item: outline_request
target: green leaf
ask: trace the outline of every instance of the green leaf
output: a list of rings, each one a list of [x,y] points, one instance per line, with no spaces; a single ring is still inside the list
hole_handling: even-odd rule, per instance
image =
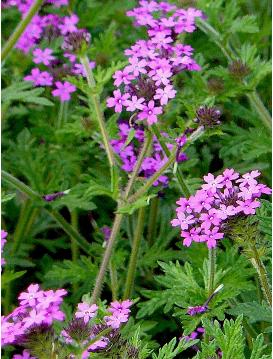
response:
[[[118,209],[117,213],[127,214],[131,215],[132,214],[138,209],[149,205],[150,200],[156,196],[155,194],[153,195],[146,195],[140,198],[133,203],[130,203],[123,206]]]
[[[7,284],[23,276],[26,272],[27,271],[21,271],[17,272],[6,270],[4,270],[4,272],[1,276],[1,280],[2,288],[5,288]]]
[[[131,128],[127,137],[126,141],[123,146],[122,149],[123,150],[129,145],[134,138],[135,134],[135,129],[133,128]]]
[[[184,339],[180,340],[177,345],[177,339],[173,338],[170,342],[166,344],[161,348],[160,347],[159,352],[157,356],[154,352],[151,357],[154,359],[170,359],[174,358],[180,353],[187,349],[196,344],[200,340],[195,340],[187,341]]]
[[[230,30],[231,33],[241,32],[246,33],[255,33],[259,31],[256,20],[256,17],[252,15],[247,15],[243,17],[235,19],[232,23]]]
[[[272,317],[272,313],[271,308],[265,305],[261,305],[260,303],[256,302],[248,302],[246,303],[239,303],[235,306],[232,308],[228,310],[228,313],[236,316],[242,314],[247,317],[250,323],[253,323],[261,321],[269,322],[270,324]]]
[[[31,87],[32,89],[32,84],[28,82],[23,82],[21,83],[16,83],[2,90],[2,101],[3,103],[7,102],[18,101],[36,104],[47,106],[53,106],[53,103],[47,99],[39,96],[44,92],[44,88],[37,88],[29,90]]]

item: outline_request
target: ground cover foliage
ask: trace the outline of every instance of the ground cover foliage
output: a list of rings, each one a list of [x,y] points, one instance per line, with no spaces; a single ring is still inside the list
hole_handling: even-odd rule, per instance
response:
[[[271,357],[271,117],[269,110],[271,106],[271,10],[269,1],[175,0],[169,2],[121,0],[111,1],[87,0],[7,1],[2,3],[2,223],[2,332],[3,358],[126,358],[265,359]],[[27,25],[27,30],[12,43],[11,34],[21,31],[16,25],[38,4]]]

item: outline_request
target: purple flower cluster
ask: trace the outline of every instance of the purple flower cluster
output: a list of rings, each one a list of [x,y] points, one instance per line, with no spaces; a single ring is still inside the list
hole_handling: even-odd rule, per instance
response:
[[[74,332],[83,334],[81,344],[82,348],[87,346],[89,341],[93,339],[103,330],[109,328],[113,329],[109,332],[110,338],[122,324],[128,322],[130,311],[129,307],[133,304],[129,299],[121,302],[116,301],[111,303],[107,311],[111,313],[111,315],[105,316],[102,324],[91,324],[91,319],[96,318],[98,307],[95,303],[91,305],[85,302],[79,303],[75,314],[75,318],[66,329],[62,330],[62,336],[64,341],[68,344],[74,344]],[[90,345],[84,352],[82,356],[83,359],[88,358],[90,353],[107,347],[110,342],[109,336],[102,336],[102,337]]]
[[[173,76],[185,70],[194,71],[200,70],[199,66],[192,58],[193,50],[191,46],[180,44],[176,44],[177,36],[184,32],[193,32],[195,29],[195,18],[203,16],[201,11],[191,8],[186,10],[177,8],[177,7],[166,2],[144,1],[140,1],[140,6],[132,10],[127,12],[127,15],[135,18],[135,26],[144,26],[147,28],[148,40],[139,40],[129,49],[125,50],[125,54],[128,58],[129,64],[122,70],[117,71],[113,77],[115,79],[114,84],[118,89],[114,91],[113,96],[107,100],[107,107],[115,107],[115,112],[122,112],[123,107],[129,112],[137,112],[137,119],[142,121],[146,120],[149,125],[157,122],[157,116],[163,112],[163,106],[167,105],[168,101],[176,96],[176,91],[173,87],[172,80]]]
[[[63,297],[68,293],[63,288],[55,291],[51,290],[45,291],[41,290],[38,284],[32,284],[27,288],[26,292],[22,292],[18,297],[20,304],[12,313],[5,317],[2,317],[1,336],[2,345],[18,344],[22,336],[26,335],[29,330],[38,325],[43,324],[49,326],[53,323],[54,320],[61,321],[65,320],[65,314],[59,309],[63,301]]]
[[[26,350],[23,350],[22,354],[15,354],[12,359],[36,359],[35,357],[31,356],[29,352],[25,349]]]
[[[257,209],[260,205],[259,198],[264,194],[270,194],[272,190],[265,185],[258,183],[257,178],[261,173],[257,170],[247,173],[241,176],[233,169],[226,169],[221,175],[215,176],[210,173],[203,178],[205,183],[194,195],[189,198],[180,198],[176,203],[180,206],[176,209],[177,217],[171,221],[172,226],[179,226],[181,229],[181,237],[184,238],[183,245],[190,246],[192,242],[206,242],[209,250],[217,245],[217,241],[224,237],[225,228],[228,221],[236,216],[246,216],[255,214]]]
[[[5,259],[2,256],[3,250],[5,245],[7,241],[6,239],[8,234],[6,231],[2,230],[1,231],[1,267],[6,263]]]
[[[207,306],[196,306],[192,307],[188,307],[187,314],[191,316],[195,316],[196,314],[200,314],[206,312],[207,310]]]
[[[134,303],[130,300],[126,300],[121,302],[116,301],[111,303],[109,308],[108,311],[112,313],[110,316],[105,316],[104,319],[107,325],[113,328],[114,329],[116,329],[120,327],[122,323],[126,323],[128,321],[130,312],[130,306]]]
[[[205,331],[203,327],[197,327],[191,334],[186,336],[182,336],[181,340],[182,339],[185,338],[187,342],[188,341],[193,340],[198,338],[199,337],[204,335]]]
[[[119,123],[119,139],[111,140],[111,144],[114,152],[118,154],[121,159],[122,163],[121,168],[125,171],[129,173],[133,171],[141,146],[144,140],[144,130],[140,128],[136,129],[134,139],[136,141],[131,141],[127,146],[126,143],[130,130],[130,126],[126,123]],[[155,136],[153,139],[152,150],[150,155],[144,158],[143,162],[142,162],[139,174],[144,177],[149,178],[156,172],[165,164],[168,159],[163,150],[161,146]],[[168,185],[168,177],[162,174],[154,183],[154,187],[160,184],[164,185]],[[180,162],[187,160],[187,156],[183,153],[179,153],[178,160]],[[174,144],[168,142],[166,145],[170,151],[174,148]],[[186,142],[186,136],[183,136],[183,146]],[[165,137],[169,136],[165,133],[161,135]],[[179,143],[178,146],[182,147]]]
[[[34,64],[41,67],[34,67],[29,75],[25,76],[24,80],[32,82],[33,86],[40,86],[53,87],[52,95],[59,98],[61,102],[69,101],[72,93],[76,91],[76,87],[68,81],[63,81],[63,78],[68,75],[77,75],[86,76],[82,64],[78,63],[75,54],[71,53],[69,45],[72,37],[81,39],[87,42],[90,40],[90,34],[85,30],[76,28],[79,18],[74,13],[67,16],[60,16],[56,14],[36,14],[15,46],[23,52],[32,54]],[[24,18],[26,13],[32,4],[34,0],[9,0],[6,6],[16,6]],[[59,37],[63,39],[63,45],[55,55],[50,47],[44,47],[41,43],[47,42],[49,46],[53,39]],[[68,0],[48,0],[46,4],[52,5],[58,8],[64,5],[68,5]],[[94,68],[95,63],[90,61],[90,68]]]

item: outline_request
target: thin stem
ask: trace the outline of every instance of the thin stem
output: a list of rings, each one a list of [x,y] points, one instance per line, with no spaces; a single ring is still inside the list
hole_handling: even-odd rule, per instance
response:
[[[72,236],[71,239],[71,251],[72,261],[75,262],[77,261],[79,253],[79,249],[78,244]],[[72,210],[74,211],[71,211],[71,226],[76,230],[78,230],[78,214],[76,210]]]
[[[131,297],[132,292],[133,288],[136,269],[137,264],[137,260],[139,253],[140,246],[141,240],[143,234],[145,215],[145,207],[139,208],[137,224],[133,241],[130,259],[129,264],[126,281],[124,293],[124,299],[127,299]]]
[[[135,165],[132,173],[128,182],[127,186],[125,190],[125,194],[124,195],[125,199],[127,199],[129,195],[134,183],[136,178],[138,175],[141,165],[146,154],[151,144],[152,138],[151,133],[147,131],[146,131],[145,135],[146,134],[143,146],[140,153],[138,157],[138,159]]]
[[[208,281],[209,279],[208,286],[208,294],[209,296],[213,293],[214,289],[214,285],[216,269],[216,248],[212,248],[208,250]]]
[[[21,19],[20,23],[17,26],[13,33],[7,41],[2,50],[1,59],[2,63],[16,44],[18,40],[32,19],[38,11],[43,2],[43,0],[36,0],[30,8],[28,12],[25,17]]]
[[[111,169],[114,165],[115,161],[113,152],[109,139],[105,124],[104,116],[102,108],[100,102],[99,96],[93,92],[96,86],[96,83],[89,65],[89,60],[87,56],[81,56],[80,60],[85,70],[85,72],[87,77],[87,81],[90,89],[89,97],[92,102],[93,102],[96,114],[97,119],[100,129],[103,141],[107,155],[110,167]]]
[[[57,129],[61,129],[63,127],[64,119],[64,108],[65,104],[64,102],[60,102],[59,112],[58,113],[56,127]]]
[[[155,124],[151,126],[151,129],[153,133],[156,137],[162,148],[166,156],[168,157],[170,156],[170,152],[164,141],[160,132],[156,124]],[[189,197],[190,195],[190,191],[185,181],[184,181],[182,173],[180,168],[178,168],[176,173],[175,174],[180,185],[183,195],[186,195],[184,196]]]
[[[261,259],[258,251],[255,245],[253,245],[251,249],[252,249],[254,257],[255,258],[251,258],[251,261],[258,274],[262,291],[265,298],[269,305],[272,307],[272,295],[270,287],[267,276],[266,270],[264,265]]]
[[[220,48],[227,59],[230,62],[234,60],[238,57],[235,51],[228,46],[223,43],[223,40],[219,32],[217,31],[207,22],[199,18],[198,18],[196,22],[198,27],[209,37],[213,40],[216,45]],[[262,122],[269,131],[271,131],[272,125],[272,121],[271,116],[269,112],[264,105],[258,94],[255,89],[252,93],[248,93],[247,96],[251,105],[253,106],[260,118]],[[247,85],[246,80],[245,83]]]
[[[174,163],[176,155],[176,150],[174,151],[172,151],[170,156],[167,162],[151,177],[150,178],[137,192],[127,199],[129,203],[135,202],[138,199],[144,194],[145,194],[147,190],[151,187],[152,187],[153,183],[159,178],[170,165]]]
[[[30,217],[33,209],[31,203],[31,202],[28,198],[24,203],[21,209],[19,217],[14,234],[14,238],[12,250],[12,254],[16,253],[18,250],[24,237],[27,224]]]
[[[150,209],[148,227],[147,242],[148,242],[151,247],[152,245],[156,230],[156,226],[158,207],[159,199],[160,198],[156,197],[151,200],[151,204]]]
[[[269,113],[265,107],[259,96],[256,91],[251,92],[253,93],[248,93],[247,96],[248,97],[250,102],[258,114],[260,114],[260,117],[264,125],[271,131],[272,127],[272,121],[271,117]]]
[[[50,215],[62,228],[69,236],[74,238],[82,249],[88,254],[90,254],[90,246],[89,242],[76,231],[58,212],[50,208],[43,207]],[[10,185],[28,196],[32,200],[37,202],[43,206],[45,204],[40,195],[22,182],[7,172],[2,170],[1,172],[2,178],[5,181]]]
[[[117,213],[114,221],[113,226],[110,237],[107,243],[107,244],[103,257],[98,274],[96,278],[95,285],[92,293],[91,300],[92,303],[96,303],[101,293],[102,287],[105,279],[105,275],[111,256],[112,252],[115,242],[115,240],[119,232],[123,215],[124,214],[121,214]]]
[[[109,268],[110,278],[111,284],[112,298],[113,301],[117,300],[118,296],[118,286],[117,271],[114,263],[113,260],[110,260]]]

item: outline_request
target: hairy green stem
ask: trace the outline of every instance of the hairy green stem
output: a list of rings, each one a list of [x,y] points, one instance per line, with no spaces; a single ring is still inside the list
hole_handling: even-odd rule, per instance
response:
[[[22,182],[7,172],[2,170],[1,172],[3,180],[16,189],[25,194],[31,199],[41,204],[44,208],[50,215],[60,226],[69,236],[74,238],[82,249],[88,254],[90,254],[90,246],[89,242],[76,231],[63,217],[60,213],[53,209],[44,207],[45,204],[40,195]]]
[[[157,215],[158,209],[159,199],[160,198],[156,197],[151,200],[151,204],[150,209],[148,226],[147,241],[150,246],[152,246],[154,237],[155,236],[156,228]]]
[[[230,46],[224,44],[222,37],[218,31],[217,31],[207,22],[199,18],[198,18],[196,22],[198,27],[220,48],[226,58],[230,62],[237,59],[238,57],[234,50],[230,48]],[[258,94],[255,89],[252,93],[248,93],[247,96],[250,103],[256,111],[265,127],[271,132],[272,126],[272,121],[271,116],[269,112],[264,105]],[[246,86],[248,84],[245,82]]]
[[[112,252],[115,242],[115,240],[119,232],[123,215],[124,214],[121,214],[117,213],[115,217],[109,240],[108,240],[106,248],[103,257],[98,274],[96,278],[95,285],[92,293],[91,300],[92,303],[96,303],[101,293],[102,287],[104,283],[106,271],[111,257]]]
[[[77,241],[76,242],[73,236],[71,236],[71,251],[72,261],[75,262],[77,261],[79,253],[79,249]],[[71,210],[71,226],[76,230],[78,230],[78,215],[77,210],[73,210],[72,212]]]
[[[164,141],[160,132],[156,124],[151,125],[151,129],[153,133],[156,137],[162,148],[166,156],[168,157],[170,156],[170,152]],[[186,183],[183,178],[180,168],[178,168],[176,173],[175,174],[180,185],[182,192],[184,196],[189,197],[190,195],[190,191]]]
[[[122,298],[126,299],[130,298],[133,290],[134,281],[137,264],[137,260],[138,258],[141,241],[143,234],[145,215],[145,207],[143,207],[139,209],[138,213],[138,217],[137,224],[134,236],[131,253],[129,264],[126,281],[124,293],[124,297]]]
[[[175,162],[176,152],[176,150],[172,151],[169,158],[163,166],[151,177],[149,179],[139,190],[130,197],[128,198],[128,202],[131,203],[135,202],[138,199],[150,189],[155,181],[162,175],[167,168]]]
[[[112,259],[111,261],[110,259],[109,269],[111,285],[112,296],[112,300],[114,301],[118,299],[118,284],[117,271],[115,266]]]
[[[270,287],[267,276],[266,270],[264,265],[261,259],[258,251],[255,245],[254,244],[251,248],[254,256],[251,260],[252,264],[256,270],[258,274],[259,279],[262,291],[265,298],[269,305],[272,307],[272,295]]]
[[[141,165],[148,150],[151,144],[152,138],[151,133],[147,131],[146,130],[144,143],[139,155],[136,163],[125,190],[124,198],[127,199],[131,191],[136,178],[137,178]]]
[[[214,289],[214,285],[216,269],[216,248],[212,248],[208,250],[208,296],[209,296],[213,293]]]
[[[87,56],[81,56],[80,60],[85,70],[85,71],[87,78],[88,85],[90,89],[89,98],[93,103],[97,119],[102,137],[104,145],[108,159],[111,171],[111,175],[112,173],[112,169],[114,165],[115,161],[113,152],[109,139],[105,124],[104,116],[102,108],[100,102],[99,96],[92,92],[95,90],[96,84],[92,71],[90,68],[89,64],[89,60]]]
[[[12,252],[12,254],[15,254],[18,250],[21,244],[22,240],[25,236],[25,230],[33,210],[33,208],[30,200],[28,199],[27,198],[21,208],[21,209],[19,217],[14,233]]]
[[[22,18],[20,22],[17,26],[13,33],[7,41],[2,49],[1,58],[2,63],[16,44],[18,40],[32,19],[38,11],[43,2],[43,0],[35,0],[26,15]]]

